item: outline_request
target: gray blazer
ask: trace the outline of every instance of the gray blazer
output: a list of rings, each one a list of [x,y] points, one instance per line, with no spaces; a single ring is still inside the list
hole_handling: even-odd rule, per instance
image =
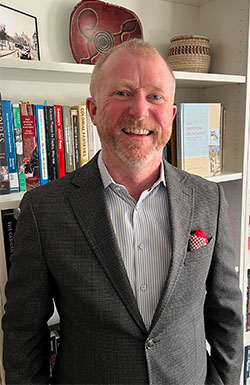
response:
[[[61,179],[25,194],[17,227],[12,265],[6,291],[7,298],[6,313],[3,319],[4,339],[4,362],[7,384],[49,384],[49,337],[47,322],[53,311],[52,296],[55,300],[61,320],[61,343],[52,383],[59,384],[205,385],[238,385],[243,351],[242,340],[242,316],[241,297],[234,265],[234,255],[229,238],[224,194],[220,186],[179,170],[166,163],[166,178],[169,202],[169,211],[172,245],[172,261],[169,273],[149,331],[145,330],[125,269],[106,206],[103,188],[96,157],[85,166]],[[201,228],[207,235],[210,243],[196,251],[188,252],[188,237],[191,232]],[[211,345],[211,356],[206,351],[206,338]]]

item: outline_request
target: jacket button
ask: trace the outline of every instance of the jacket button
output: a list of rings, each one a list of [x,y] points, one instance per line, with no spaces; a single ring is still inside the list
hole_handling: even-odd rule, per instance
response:
[[[150,350],[154,348],[155,344],[156,343],[152,340],[154,339],[149,339],[147,340],[145,346],[146,344],[146,349]]]

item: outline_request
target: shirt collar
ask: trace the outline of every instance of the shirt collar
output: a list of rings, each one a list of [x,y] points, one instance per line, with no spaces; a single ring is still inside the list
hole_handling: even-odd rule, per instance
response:
[[[103,161],[102,156],[102,152],[101,150],[98,156],[98,165],[102,180],[104,187],[104,189],[108,188],[111,184],[118,186],[118,184],[114,181],[112,177],[108,171]],[[165,187],[166,187],[166,182],[164,170],[164,166],[163,161],[161,161],[160,172],[160,176],[159,178],[153,185],[149,190],[152,190],[162,182]]]

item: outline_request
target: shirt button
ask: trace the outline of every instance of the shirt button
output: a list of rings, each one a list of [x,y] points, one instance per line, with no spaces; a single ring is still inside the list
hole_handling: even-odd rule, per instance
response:
[[[142,291],[146,291],[147,287],[147,285],[146,284],[142,284],[141,283],[140,288]]]
[[[141,243],[140,242],[139,247],[142,251],[144,249],[144,245],[145,244]]]
[[[149,339],[147,340],[145,345],[147,350],[150,350],[154,348],[155,347],[155,343],[153,339]]]

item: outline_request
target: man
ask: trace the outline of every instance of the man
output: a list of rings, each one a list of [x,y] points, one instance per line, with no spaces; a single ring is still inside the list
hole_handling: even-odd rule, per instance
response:
[[[162,151],[171,134],[172,122],[176,112],[174,101],[175,80],[166,63],[155,49],[139,40],[131,40],[115,48],[97,62],[91,81],[91,97],[86,101],[92,120],[97,126],[103,150],[84,167],[55,182],[27,193],[22,201],[9,280],[6,291],[8,300],[3,321],[4,334],[4,362],[8,384],[49,384],[49,335],[46,323],[53,311],[52,296],[55,300],[60,317],[61,341],[52,382],[57,384],[210,385],[238,385],[242,355],[242,331],[241,298],[234,266],[234,255],[228,237],[225,197],[220,186],[177,169],[162,160]],[[206,245],[191,252],[189,242],[190,234],[201,229],[209,241]],[[206,350],[206,338],[211,348],[210,356]]]

